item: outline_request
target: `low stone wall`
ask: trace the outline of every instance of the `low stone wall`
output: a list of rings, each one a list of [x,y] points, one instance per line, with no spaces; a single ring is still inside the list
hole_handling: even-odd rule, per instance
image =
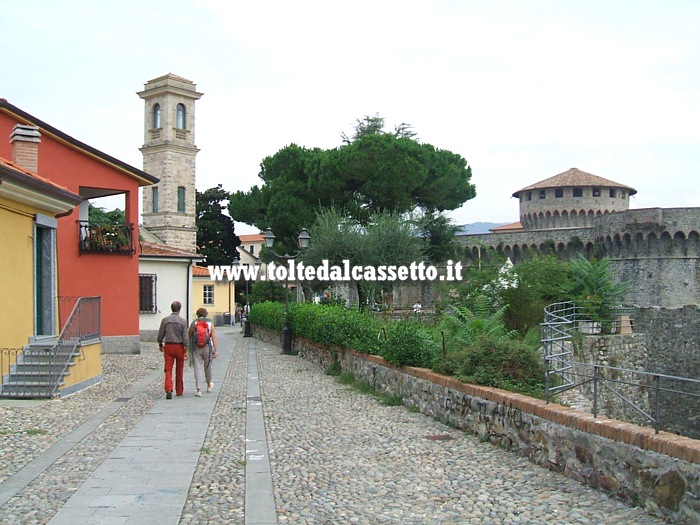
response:
[[[402,397],[403,403],[461,430],[478,435],[494,444],[527,457],[533,462],[644,508],[649,513],[679,524],[700,524],[700,441],[664,432],[657,434],[651,429],[602,417],[596,418],[585,412],[502,390],[463,383],[426,369],[394,366],[378,357],[340,348],[328,348],[298,338],[293,341],[295,352],[324,369],[338,362],[344,372],[353,372],[356,378],[368,381],[377,390]],[[273,344],[280,345],[280,334],[255,326],[252,335]]]

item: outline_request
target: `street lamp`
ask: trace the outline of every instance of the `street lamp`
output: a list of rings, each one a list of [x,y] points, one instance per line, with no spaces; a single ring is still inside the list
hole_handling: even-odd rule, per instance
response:
[[[280,255],[271,250],[274,243],[275,237],[270,228],[267,228],[263,234],[266,246],[274,256],[281,260],[288,261],[296,259],[300,255],[301,251],[309,246],[310,236],[305,228],[302,229],[297,239],[300,251],[295,254],[291,255],[287,253]],[[283,329],[282,354],[292,354],[291,341],[291,330],[289,326],[289,297],[288,280],[289,268],[287,268],[287,272],[285,276],[285,325]]]
[[[244,330],[244,337],[252,337],[251,326],[249,319],[250,306],[249,301],[249,281],[248,276],[244,275],[246,288],[245,289],[245,303],[243,309],[243,313],[245,313]],[[262,263],[260,259],[256,257],[254,265],[259,269]],[[238,266],[240,263],[240,258],[233,261],[233,265]],[[249,266],[249,263],[242,263],[246,266]]]

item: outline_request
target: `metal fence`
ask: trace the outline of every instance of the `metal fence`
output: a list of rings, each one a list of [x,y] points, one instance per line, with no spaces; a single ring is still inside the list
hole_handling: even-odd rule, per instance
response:
[[[700,397],[700,380],[606,365],[580,362],[574,358],[574,337],[581,335],[596,335],[602,333],[602,327],[590,326],[590,321],[574,303],[566,302],[552,304],[545,309],[545,319],[541,327],[541,338],[543,345],[546,371],[545,398],[547,402],[555,395],[577,388],[592,402],[592,415],[597,418],[601,411],[609,411],[614,406],[619,419],[642,425],[651,425],[657,433],[661,428],[676,431],[674,422],[664,418],[663,407],[672,404],[679,396]],[[634,324],[634,310],[629,308],[612,309],[611,318],[606,321],[612,334],[632,333]],[[688,417],[699,417],[697,413]]]

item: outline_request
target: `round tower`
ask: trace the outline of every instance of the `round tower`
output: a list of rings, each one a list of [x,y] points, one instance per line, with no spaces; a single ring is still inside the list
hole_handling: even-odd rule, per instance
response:
[[[143,189],[142,202],[143,226],[167,245],[196,253],[196,226],[195,157],[199,151],[195,145],[195,103],[203,94],[196,91],[196,85],[191,81],[170,73],[149,81],[144,86],[144,90],[137,93],[145,101],[144,144],[140,150],[143,155],[143,170],[160,179],[159,183]]]
[[[576,168],[572,168],[564,172],[516,191],[512,196],[519,199],[520,221],[525,230],[539,230],[592,227],[595,216],[629,209],[629,197],[637,193],[634,188],[585,172]]]

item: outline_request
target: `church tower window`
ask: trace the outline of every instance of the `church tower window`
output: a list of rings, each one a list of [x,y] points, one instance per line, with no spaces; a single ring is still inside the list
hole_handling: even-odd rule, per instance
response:
[[[153,213],[157,213],[159,208],[159,204],[158,199],[159,195],[158,191],[158,187],[153,187],[152,190],[152,211]]]
[[[176,129],[186,129],[186,110],[184,105],[180,103],[177,105],[176,116]]]
[[[153,128],[156,129],[161,128],[161,109],[160,104],[155,104],[153,108]]]
[[[177,210],[180,214],[185,212],[185,188],[181,186],[179,188],[178,186],[177,197]]]

